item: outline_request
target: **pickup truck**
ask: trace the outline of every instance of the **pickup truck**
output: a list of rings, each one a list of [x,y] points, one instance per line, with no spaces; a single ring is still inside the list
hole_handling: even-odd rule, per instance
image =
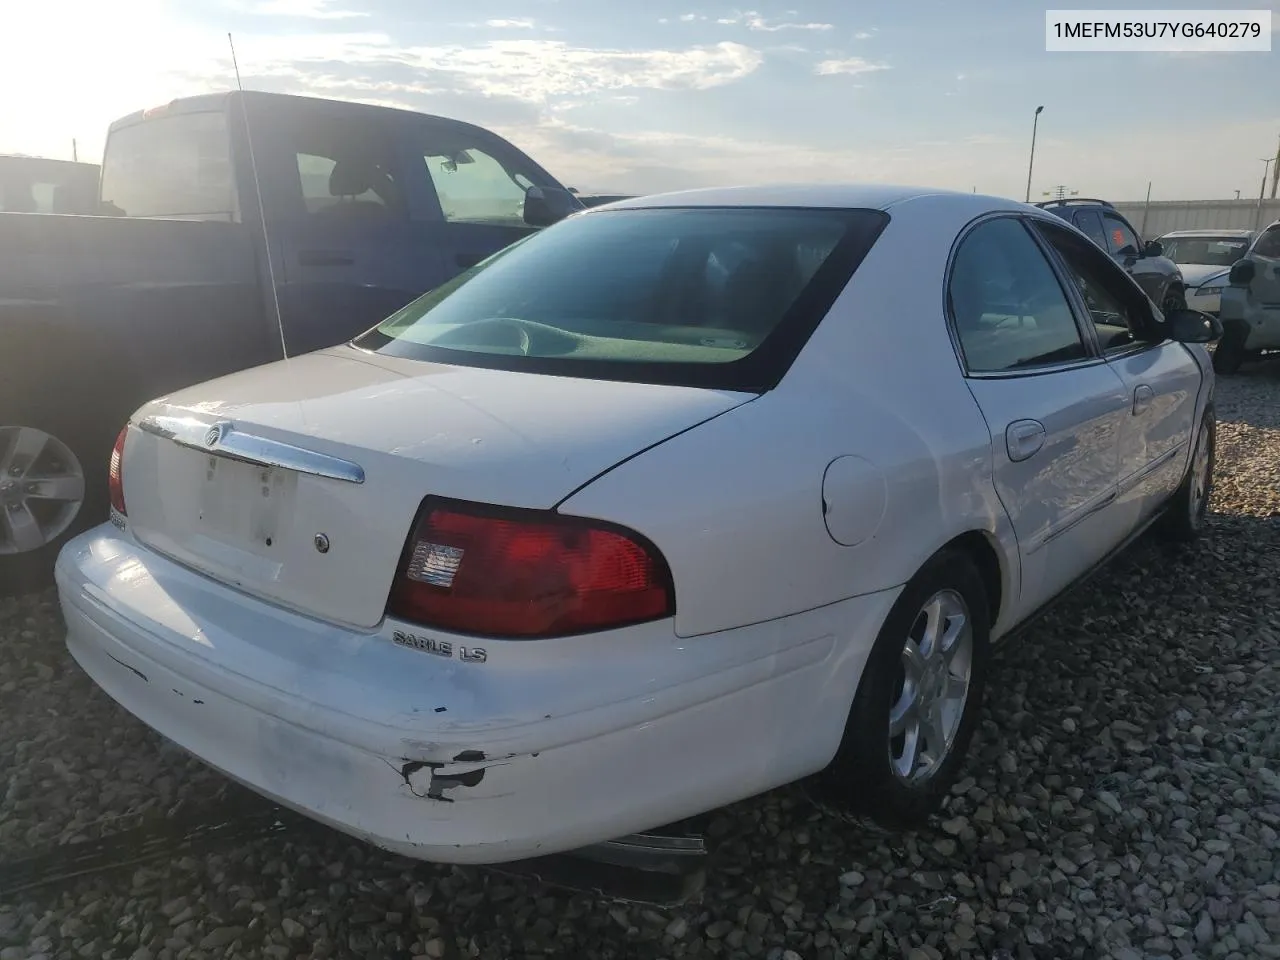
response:
[[[0,593],[43,582],[64,539],[107,516],[106,477],[114,436],[131,411],[150,398],[235,371],[343,342],[372,327],[401,306],[529,233],[582,208],[582,204],[531,158],[491,131],[454,120],[384,107],[258,92],[236,92],[183,98],[112,123],[103,153],[97,215],[0,213]]]

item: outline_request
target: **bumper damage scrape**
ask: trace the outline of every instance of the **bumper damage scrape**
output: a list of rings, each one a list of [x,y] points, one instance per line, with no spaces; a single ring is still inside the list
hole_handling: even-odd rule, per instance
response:
[[[475,787],[483,780],[488,766],[507,761],[502,760],[486,761],[484,753],[476,750],[466,750],[456,755],[451,763],[416,760],[403,760],[402,765],[397,769],[405,784],[416,797],[452,803],[455,798],[444,795],[447,790]]]

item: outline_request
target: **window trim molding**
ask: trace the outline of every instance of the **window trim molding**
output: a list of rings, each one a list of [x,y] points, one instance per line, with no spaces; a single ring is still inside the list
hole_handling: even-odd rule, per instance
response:
[[[956,236],[949,252],[944,274],[943,295],[943,308],[945,323],[962,376],[967,379],[992,380],[1033,377],[1101,364],[1106,361],[1099,353],[1092,329],[1084,326],[1077,304],[1073,299],[1070,281],[1063,274],[1053,252],[1044,248],[1043,239],[1027,225],[1028,215],[1020,211],[1003,210],[986,213],[967,223]],[[1032,368],[1000,371],[970,371],[956,325],[950,294],[957,253],[962,245],[979,227],[999,219],[1015,220],[1046,261],[1068,305],[1087,356],[1079,360],[1046,364]],[[1033,218],[1048,220],[1053,215]]]
[[[1123,359],[1140,354],[1170,342],[1167,337],[1157,341],[1135,340],[1129,344],[1106,350],[1098,339],[1096,325],[1081,292],[1071,278],[1065,258],[1057,250],[1050,241],[1033,228],[1031,232],[1050,260],[1062,283],[1066,285],[1070,302],[1077,315],[1082,331],[1094,354],[1101,360],[1106,362]],[[1030,217],[1035,220],[1046,224],[1051,228],[1067,227],[1069,233],[1072,229],[1095,247],[1103,259],[1099,261],[1114,264],[1113,256],[1100,248],[1073,223],[1068,223],[1056,217]],[[1150,299],[1127,271],[1119,270],[1134,292],[1146,302],[1151,303]]]

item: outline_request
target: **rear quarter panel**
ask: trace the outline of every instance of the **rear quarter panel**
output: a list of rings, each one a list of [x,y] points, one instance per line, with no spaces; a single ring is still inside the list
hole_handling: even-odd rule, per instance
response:
[[[962,377],[945,323],[943,280],[951,240],[962,225],[986,207],[962,199],[947,206],[902,204],[890,210],[893,220],[777,389],[625,462],[561,504],[562,512],[611,519],[644,533],[662,550],[671,566],[677,593],[676,632],[690,636],[780,617],[903,584],[940,548],[960,534],[980,530],[1000,556],[1003,595],[1017,595],[1016,543],[991,481],[991,443],[988,429]],[[823,509],[853,511],[855,533],[844,546],[829,535]],[[846,480],[823,487],[828,466],[841,457],[859,458]]]

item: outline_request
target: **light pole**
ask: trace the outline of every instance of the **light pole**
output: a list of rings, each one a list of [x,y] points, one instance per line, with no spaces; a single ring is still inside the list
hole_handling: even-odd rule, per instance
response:
[[[1025,202],[1030,202],[1030,194],[1034,157],[1036,134],[1038,123],[1038,117],[1045,107],[1042,105],[1036,108],[1033,119],[1033,133],[1032,137],[1025,200]]]
[[[1267,175],[1270,169],[1270,165],[1276,158],[1260,158],[1264,164],[1264,172],[1261,183],[1259,196],[1255,213],[1255,220],[1254,229],[1257,230],[1261,228],[1261,214],[1266,188]]]

